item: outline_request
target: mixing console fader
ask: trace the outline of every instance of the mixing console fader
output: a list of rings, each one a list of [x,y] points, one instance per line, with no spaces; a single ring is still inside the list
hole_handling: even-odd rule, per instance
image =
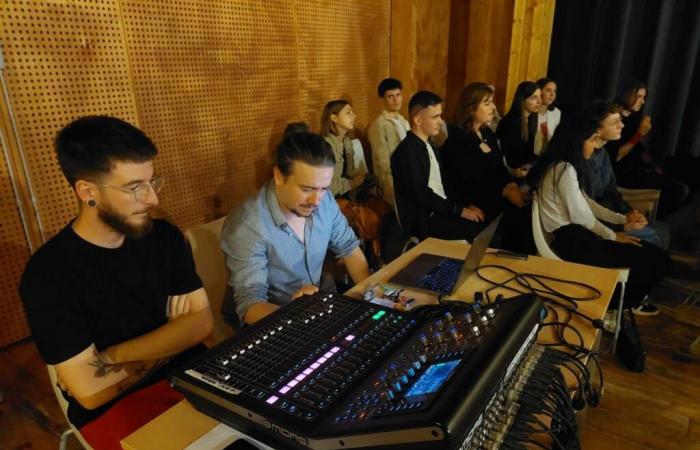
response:
[[[527,355],[537,334],[542,304],[536,297],[521,297],[492,308],[476,304],[459,308],[437,310],[421,315],[400,312],[343,296],[318,294],[294,301],[210,351],[170,378],[174,387],[184,393],[198,409],[276,448],[402,448],[419,449],[478,448],[464,446],[475,436],[475,425],[484,421],[484,409],[495,400]]]

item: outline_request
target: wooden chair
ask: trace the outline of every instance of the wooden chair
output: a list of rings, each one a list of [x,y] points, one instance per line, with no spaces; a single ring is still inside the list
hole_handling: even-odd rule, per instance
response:
[[[550,247],[551,238],[542,226],[541,221],[537,193],[535,192],[532,199],[532,226],[534,239],[539,256],[551,259],[562,260]],[[622,315],[621,313],[624,305],[625,288],[629,277],[629,268],[619,268],[617,282],[620,286],[620,293],[618,301],[618,308],[615,320],[616,320],[615,332],[612,352],[615,353],[617,341],[620,330]]]
[[[51,384],[62,412],[63,412],[64,416],[68,422],[69,428],[62,433],[59,443],[59,450],[66,450],[67,446],[67,440],[70,435],[74,435],[83,447],[87,450],[92,450],[91,446],[83,438],[78,429],[73,426],[70,422],[67,415],[68,403],[65,399],[61,390],[58,385],[57,373],[53,365],[47,365],[47,368]]]
[[[227,291],[228,279],[228,271],[225,264],[225,258],[220,246],[220,237],[225,217],[218,219],[208,223],[192,227],[185,232],[185,237],[190,243],[197,272],[202,281],[209,300],[214,320],[214,328],[211,335],[205,340],[205,344],[212,346],[232,336],[235,332],[224,320],[221,313],[221,308]]]

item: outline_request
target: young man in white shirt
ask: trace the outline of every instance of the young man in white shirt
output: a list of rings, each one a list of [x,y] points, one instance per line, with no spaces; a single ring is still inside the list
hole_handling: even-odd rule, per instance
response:
[[[378,96],[383,100],[384,109],[372,123],[369,128],[368,135],[371,147],[374,172],[383,190],[383,197],[389,204],[394,204],[394,191],[390,160],[391,156],[399,144],[405,137],[410,128],[409,122],[400,113],[403,101],[402,92],[403,87],[401,81],[393,78],[386,78],[379,83],[378,90]]]

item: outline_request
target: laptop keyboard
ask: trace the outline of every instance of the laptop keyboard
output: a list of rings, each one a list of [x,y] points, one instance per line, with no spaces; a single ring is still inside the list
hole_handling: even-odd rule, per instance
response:
[[[452,290],[461,272],[463,261],[459,260],[444,258],[426,274],[418,280],[417,285],[420,288],[441,293],[450,293]]]

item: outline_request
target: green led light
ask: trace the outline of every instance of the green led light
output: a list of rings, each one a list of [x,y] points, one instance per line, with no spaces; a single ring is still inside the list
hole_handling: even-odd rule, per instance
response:
[[[385,312],[387,311],[378,311],[374,316],[373,314],[372,319],[377,320],[378,320],[387,313]]]

